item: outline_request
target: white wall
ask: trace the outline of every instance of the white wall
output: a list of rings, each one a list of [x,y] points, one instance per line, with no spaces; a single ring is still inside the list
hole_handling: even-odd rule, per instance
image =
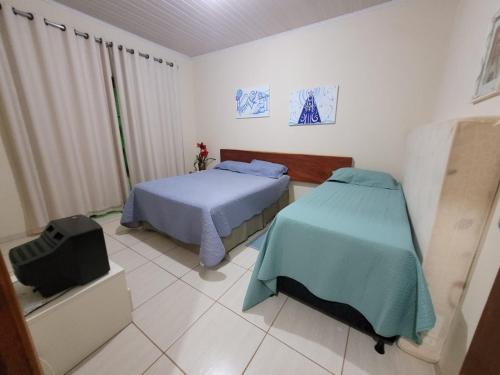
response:
[[[458,5],[457,12],[443,70],[439,93],[434,107],[433,119],[440,120],[475,115],[498,115],[500,111],[500,95],[476,104],[472,104],[471,99],[474,93],[476,81],[480,71],[482,59],[486,50],[486,41],[492,25],[492,19],[496,13],[500,11],[500,0],[461,0]]]
[[[438,121],[450,118],[475,115],[500,115],[500,95],[480,103],[473,105],[471,101],[475,86],[475,81],[480,71],[481,61],[485,51],[487,37],[491,27],[491,19],[500,9],[500,0],[461,0],[458,5],[456,18],[453,27],[437,101],[432,114],[433,120]],[[458,373],[472,339],[500,264],[500,231],[498,227],[500,220],[500,200],[497,192],[497,201],[493,209],[490,222],[485,231],[485,236],[474,265],[473,265],[463,299],[452,324],[452,331],[444,347],[441,360],[438,365],[442,374],[451,375]]]
[[[444,53],[456,6],[457,0],[405,0],[395,1],[344,16],[224,50],[194,58],[196,120],[198,137],[208,144],[209,148],[217,153],[220,148],[227,148],[353,156],[358,167],[387,171],[400,178],[406,133],[414,126],[428,122],[437,91]],[[335,83],[340,86],[336,124],[316,127],[288,127],[288,99],[291,90]],[[261,84],[271,84],[270,117],[255,119],[235,119],[235,90],[239,87],[249,87]]]
[[[194,149],[195,135],[193,108],[193,80],[192,61],[189,57],[146,40],[55,2],[47,0],[9,0],[10,4],[15,6],[19,9],[28,11],[51,20],[73,26],[79,30],[87,32],[124,45],[128,47],[137,49],[159,57],[163,57],[179,65],[181,94],[181,103],[183,116],[184,142],[186,153],[186,171],[192,166],[191,155]],[[24,233],[25,229],[24,217],[18,193],[5,151],[3,142],[0,142],[0,200],[2,204],[2,209],[0,215],[0,241],[16,237]],[[8,2],[2,1],[3,11],[10,11]]]

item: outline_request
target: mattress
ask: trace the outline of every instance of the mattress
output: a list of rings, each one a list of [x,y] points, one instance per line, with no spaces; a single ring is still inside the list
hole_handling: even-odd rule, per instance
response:
[[[268,232],[254,269],[242,309],[249,309],[277,292],[277,277],[284,276],[297,280],[316,296],[325,300],[347,304],[360,311],[373,327],[376,333],[384,337],[403,336],[416,342],[420,342],[420,333],[433,327],[435,320],[431,301],[414,247],[403,194],[401,189],[392,190],[327,181],[278,213]]]
[[[225,249],[221,238],[229,236],[232,230],[261,212],[277,201],[288,188],[289,176],[283,176],[277,179],[240,173],[217,169],[213,169],[203,172],[140,183],[133,187],[124,206],[121,222],[126,227],[137,227],[146,221],[156,229],[180,241],[200,246],[200,262],[204,265],[210,267],[217,265],[225,256]]]
[[[436,327],[424,335],[422,345],[416,346],[405,340],[400,340],[398,345],[404,350],[422,359],[432,362],[438,361],[454,315],[462,295],[470,268],[478,249],[481,238],[495,195],[500,179],[500,117],[484,117],[459,119],[424,126],[414,129],[408,137],[406,160],[403,181],[403,186],[411,220],[423,259],[423,269],[430,291],[437,317]]]

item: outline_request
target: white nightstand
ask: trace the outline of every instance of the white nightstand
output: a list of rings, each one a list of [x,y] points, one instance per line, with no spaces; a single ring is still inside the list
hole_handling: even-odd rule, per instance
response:
[[[130,292],[127,287],[124,269],[110,261],[111,270],[108,274],[85,285],[73,288],[58,298],[28,315],[26,321],[46,374],[64,374],[69,370],[115,335],[132,321],[132,308]],[[12,280],[22,309],[28,309],[45,299],[38,293],[32,292],[32,288],[20,284],[13,275]]]

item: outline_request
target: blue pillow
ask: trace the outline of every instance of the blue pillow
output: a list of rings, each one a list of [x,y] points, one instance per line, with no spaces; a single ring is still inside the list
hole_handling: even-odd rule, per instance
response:
[[[228,170],[230,171],[242,173],[246,173],[245,171],[250,167],[250,163],[236,161],[228,160],[222,162],[218,164],[213,168],[217,169]]]
[[[283,175],[283,167],[286,173],[286,167],[282,166],[282,165],[264,162],[258,163],[249,163],[227,160],[216,165],[214,168],[218,169],[227,170],[235,172],[278,179]]]
[[[275,170],[277,174],[278,173],[284,174],[287,173],[288,169],[285,165],[270,162],[256,159],[255,159],[251,161],[251,164],[256,165],[257,165],[269,168],[271,170]]]
[[[332,181],[365,186],[382,188],[394,190],[400,189],[400,186],[397,180],[388,173],[366,170],[355,168],[341,168],[333,172],[332,176],[327,180]]]

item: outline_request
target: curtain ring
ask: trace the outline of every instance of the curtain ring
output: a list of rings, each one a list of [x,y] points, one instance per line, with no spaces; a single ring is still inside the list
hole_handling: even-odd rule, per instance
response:
[[[44,17],[44,21],[45,25],[54,27],[60,29],[62,31],[66,31],[66,26],[64,24],[60,24],[50,21],[45,18]]]
[[[21,16],[26,18],[30,20],[33,20],[34,18],[33,13],[18,10],[14,7],[12,7],[12,10],[15,15]]]

